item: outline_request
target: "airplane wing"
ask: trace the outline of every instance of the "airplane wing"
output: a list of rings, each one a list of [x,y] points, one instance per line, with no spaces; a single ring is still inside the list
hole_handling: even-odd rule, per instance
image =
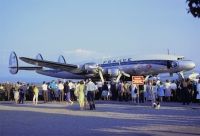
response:
[[[65,71],[70,71],[78,68],[78,65],[68,64],[60,63],[51,61],[43,60],[34,59],[25,57],[20,57],[21,60],[27,63],[42,67],[52,68],[53,69],[57,69]]]

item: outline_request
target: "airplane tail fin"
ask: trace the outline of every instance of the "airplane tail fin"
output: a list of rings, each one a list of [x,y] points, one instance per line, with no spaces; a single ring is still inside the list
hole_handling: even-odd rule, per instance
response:
[[[19,70],[42,70],[42,67],[38,67],[24,66],[19,66],[19,64],[17,56],[15,52],[13,52],[15,51],[11,52],[9,59],[9,72],[12,74],[17,74]]]
[[[15,52],[11,52],[9,59],[9,72],[12,74],[17,74],[19,69],[18,68],[18,60],[17,56]]]
[[[41,54],[39,52],[36,57],[37,60],[43,60],[43,58]]]
[[[63,55],[60,55],[58,59],[58,63],[66,64],[66,61]]]

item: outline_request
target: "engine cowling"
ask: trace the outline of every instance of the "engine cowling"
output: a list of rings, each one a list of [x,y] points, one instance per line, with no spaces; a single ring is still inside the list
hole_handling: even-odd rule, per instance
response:
[[[108,69],[108,74],[112,77],[116,77],[120,74],[120,70],[117,68],[111,68],[113,69]]]
[[[83,70],[87,73],[94,73],[94,74],[98,73],[98,65],[95,63],[87,63],[83,65]]]

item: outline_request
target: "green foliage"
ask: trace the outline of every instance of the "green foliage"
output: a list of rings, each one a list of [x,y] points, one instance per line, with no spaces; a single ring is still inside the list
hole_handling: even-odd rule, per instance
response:
[[[186,0],[186,1],[188,4],[189,10],[188,8],[188,13],[191,13],[195,18],[197,18],[195,17],[200,18],[200,0]]]

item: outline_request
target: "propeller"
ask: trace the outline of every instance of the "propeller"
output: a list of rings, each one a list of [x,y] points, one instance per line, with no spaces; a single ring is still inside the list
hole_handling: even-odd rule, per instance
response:
[[[130,74],[123,72],[125,71],[120,71],[118,77],[117,76],[116,82],[120,82],[119,81],[122,75],[127,76],[125,77],[130,77]]]
[[[127,76],[125,77],[130,77],[130,74],[126,73],[123,71],[121,71],[122,75]]]
[[[105,80],[104,81],[103,72],[103,68],[99,66],[97,66],[97,70],[103,84]]]

